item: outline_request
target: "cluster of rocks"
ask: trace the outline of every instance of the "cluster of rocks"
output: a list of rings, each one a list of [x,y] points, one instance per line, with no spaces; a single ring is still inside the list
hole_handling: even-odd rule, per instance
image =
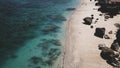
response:
[[[117,15],[118,13],[119,15],[120,9],[120,1],[118,0],[97,0],[96,6],[100,6],[100,9],[99,7],[98,11],[102,11],[100,12],[107,14],[105,15],[109,15],[110,18],[114,18],[112,17]]]
[[[116,38],[111,45],[110,48],[106,46],[103,44],[101,44],[98,46],[101,51],[101,57],[106,60],[107,63],[115,67],[120,68],[120,25],[116,23],[115,25],[118,29],[116,33]],[[105,28],[96,28],[95,36],[102,38],[104,37],[105,38],[106,36],[106,39],[109,39],[109,36],[105,35]],[[114,32],[110,31],[107,33],[111,34]]]
[[[90,25],[91,28],[93,28],[93,25],[91,24],[96,24],[98,22],[99,18],[98,18],[95,19],[94,17],[93,13],[90,17],[87,17],[83,18],[83,22],[84,20],[83,24],[88,25]],[[93,20],[94,18],[95,20],[93,22]]]
[[[42,52],[42,56],[34,56],[29,59],[30,63],[28,66],[31,67],[36,67],[34,68],[41,67],[39,68],[43,67],[40,65],[48,66],[52,66],[57,58],[58,58],[61,52],[60,51],[58,48],[48,48],[50,49]]]
[[[118,29],[118,31],[116,33],[116,38],[113,42],[110,47],[108,47],[104,44],[101,44],[98,46],[101,51],[101,54],[100,54],[103,59],[107,61],[106,62],[114,67],[120,68],[120,24],[115,24],[115,25]],[[97,1],[96,4],[96,6],[100,6],[100,8],[98,8],[98,12],[99,11],[102,13],[98,15],[100,16],[104,16],[105,20],[104,18],[104,21],[107,21],[107,19],[112,18],[118,14],[119,14],[120,10],[120,1],[118,2],[113,1],[115,0],[94,0]],[[106,30],[105,27],[98,27],[94,29],[96,30],[95,31],[94,36],[95,36],[102,39],[104,38],[105,39],[110,39],[109,35],[106,34]],[[93,28],[92,24],[96,24],[99,19],[100,18],[96,18],[95,20],[93,13],[91,16],[92,17],[86,17],[82,20],[84,21],[83,24],[90,26],[92,27],[90,28]],[[113,31],[111,30],[107,33],[109,34],[113,34]],[[93,0],[89,0],[91,1]]]
[[[108,47],[103,44],[99,44],[99,46],[98,46],[101,51],[101,52],[100,56],[105,60],[106,60],[107,63],[115,67],[120,68],[120,56],[119,52],[112,49]],[[114,47],[117,47],[116,43]]]
[[[105,28],[101,27],[103,28],[97,27],[95,30],[94,36],[101,38],[110,39],[110,37],[106,34],[105,33],[106,29],[105,31]],[[88,25],[90,25],[91,28],[93,28],[92,24],[96,24],[99,19],[100,18],[96,18],[95,21],[93,21],[94,17],[93,13],[91,16],[92,17],[86,17],[82,20],[84,21],[83,24]],[[111,34],[113,32],[111,31],[108,33]]]
[[[109,36],[105,34],[105,28],[103,28],[97,27],[95,30],[94,36],[101,38],[110,39],[110,37]],[[91,17],[87,17],[83,18],[83,22],[84,20],[83,24],[88,25],[90,25],[91,28],[93,28],[92,24],[96,24],[99,19],[100,18],[96,18],[95,21],[93,21],[94,17],[94,16],[92,13]],[[112,33],[112,31],[109,32]]]
[[[34,56],[29,59],[29,60],[31,64],[28,65],[29,68],[40,68],[42,67],[38,64],[43,62],[43,59],[42,58],[37,56]]]
[[[120,29],[117,31],[116,38],[111,45],[111,47],[110,48],[104,45],[99,45],[99,49],[102,50],[101,53],[101,57],[106,60],[107,63],[111,64],[111,65],[116,67],[119,68],[120,68]]]
[[[101,38],[110,39],[110,37],[106,34],[105,33],[105,28],[96,28],[94,35],[95,36]],[[111,34],[113,32],[111,31],[109,32],[107,32]]]

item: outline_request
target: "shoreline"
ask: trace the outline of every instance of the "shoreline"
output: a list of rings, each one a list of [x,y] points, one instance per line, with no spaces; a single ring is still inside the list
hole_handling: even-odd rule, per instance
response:
[[[67,22],[66,29],[65,42],[63,48],[64,46],[62,54],[62,63],[60,64],[60,68],[88,68],[86,67],[93,68],[111,68],[113,67],[108,64],[107,64],[105,60],[103,60],[100,56],[100,50],[98,48],[98,44],[103,43],[107,45],[109,48],[111,44],[115,38],[115,36],[113,35],[109,36],[112,38],[110,40],[102,39],[97,38],[93,36],[94,31],[95,33],[95,28],[100,27],[104,27],[108,30],[107,31],[111,30],[116,31],[116,27],[114,25],[118,20],[116,16],[114,19],[111,19],[107,21],[108,22],[102,21],[103,19],[104,18],[99,16],[99,14],[101,13],[96,10],[92,10],[95,8],[99,8],[93,4],[95,4],[95,2],[94,1],[82,0],[80,2],[80,4],[76,9],[69,18]],[[85,26],[87,25],[82,24],[83,20],[83,18],[92,15],[90,14],[94,14],[96,18],[98,17],[100,19],[99,22],[96,24],[93,24],[94,28],[92,29],[90,29],[90,26]],[[111,21],[115,21],[115,22],[110,24],[109,22]],[[102,22],[102,23],[98,23],[100,22]],[[90,33],[88,34],[85,33]],[[120,17],[119,15],[118,17]],[[83,45],[85,46],[82,46]]]
[[[65,56],[65,53],[66,51],[65,50],[67,49],[65,48],[66,47],[67,38],[69,38],[68,36],[70,36],[68,34],[69,33],[69,30],[68,30],[70,26],[70,23],[69,22],[70,22],[70,20],[74,13],[76,12],[76,9],[78,9],[80,5],[81,6],[84,0],[80,0],[80,4],[76,7],[76,9],[72,12],[72,14],[67,18],[66,24],[65,24],[65,35],[64,35],[65,38],[64,38],[64,41],[62,41],[63,50],[62,50],[62,53],[61,56],[58,59],[57,61],[60,61],[57,68],[65,68],[63,66],[64,65],[64,56]],[[63,40],[63,39],[62,39]]]

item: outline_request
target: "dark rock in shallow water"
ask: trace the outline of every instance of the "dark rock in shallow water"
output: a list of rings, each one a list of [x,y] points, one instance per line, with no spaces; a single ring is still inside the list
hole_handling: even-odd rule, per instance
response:
[[[42,40],[42,41],[38,46],[42,51],[42,53],[41,53],[43,56],[48,58],[52,60],[56,60],[61,53],[61,51],[59,47],[60,45],[61,47],[61,42],[60,44],[59,40],[55,39],[51,39],[49,40],[46,39]],[[55,47],[56,48],[51,48],[51,47]],[[50,61],[49,60],[49,62],[50,62]]]
[[[15,59],[15,58],[19,57],[16,55],[11,55],[11,58]]]
[[[46,25],[42,30],[42,32],[46,33],[51,32],[57,31],[57,30],[59,27],[55,25]]]
[[[40,66],[36,66],[38,67],[34,67],[37,68],[42,68]]]
[[[50,48],[45,51],[42,51],[42,55],[52,60],[56,60],[61,53],[60,49],[56,48]]]
[[[55,48],[51,48],[48,54],[49,58],[53,60],[57,59],[57,58],[60,54],[61,53],[59,49]]]
[[[54,21],[59,22],[66,21],[67,20],[64,16],[60,15],[47,15],[48,18]]]
[[[48,65],[52,65],[59,56],[61,53],[59,49],[55,48],[51,48],[48,54],[48,58],[50,58],[44,62]]]
[[[96,28],[94,35],[97,37],[102,38],[103,38],[103,37],[105,33],[105,28]]]
[[[43,42],[37,45],[39,47],[46,48],[44,49],[49,48],[49,45],[60,46],[61,46],[61,44],[60,40],[56,39],[52,39],[46,40],[48,39],[44,39],[41,41]]]
[[[52,39],[50,42],[56,46],[61,46],[60,40]]]
[[[71,11],[75,10],[75,8],[67,8],[66,11]]]
[[[53,60],[49,59],[51,60],[46,61],[45,63],[50,66],[53,64]]]
[[[86,17],[82,20],[84,20],[84,24],[89,25],[91,25],[92,21],[92,18],[90,17]]]
[[[34,56],[30,58],[30,61],[35,64],[37,64],[41,61],[43,60],[39,57],[35,56]]]

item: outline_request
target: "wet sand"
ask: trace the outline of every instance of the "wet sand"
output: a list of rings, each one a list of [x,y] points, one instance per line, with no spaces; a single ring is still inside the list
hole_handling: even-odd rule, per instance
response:
[[[109,47],[116,38],[115,35],[115,31],[116,33],[117,29],[114,25],[115,23],[119,23],[120,22],[118,18],[119,17],[120,19],[120,15],[118,15],[113,18],[111,18],[106,21],[104,19],[104,13],[103,16],[100,16],[101,12],[98,12],[96,9],[100,8],[97,6],[95,6],[95,2],[93,1],[85,0],[81,0],[81,2],[80,4],[69,19],[68,18],[67,25],[66,38],[65,42],[64,49],[62,56],[63,56],[62,59],[63,61],[61,63],[61,68],[112,68],[112,66],[108,64],[107,64],[105,60],[101,58],[100,53],[101,52],[98,48],[99,43],[100,44],[104,44]],[[94,37],[95,29],[98,28],[105,28],[105,34],[107,34],[110,38],[111,39],[99,38],[95,36]],[[94,27],[92,29],[90,25],[86,25],[82,23],[85,22],[82,20],[86,17],[90,17],[93,13],[94,17],[93,21],[91,25]],[[94,24],[94,21],[98,18],[99,19],[96,24],[95,22]],[[109,30],[110,32],[112,29],[113,33],[111,34],[109,34]]]

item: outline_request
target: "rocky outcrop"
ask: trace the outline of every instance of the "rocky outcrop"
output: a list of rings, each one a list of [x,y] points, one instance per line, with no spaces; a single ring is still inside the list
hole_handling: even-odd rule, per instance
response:
[[[97,37],[102,38],[103,38],[103,37],[105,33],[105,28],[96,28],[94,35]]]
[[[82,20],[84,20],[84,24],[89,25],[91,25],[92,21],[92,18],[90,17],[86,17]]]

